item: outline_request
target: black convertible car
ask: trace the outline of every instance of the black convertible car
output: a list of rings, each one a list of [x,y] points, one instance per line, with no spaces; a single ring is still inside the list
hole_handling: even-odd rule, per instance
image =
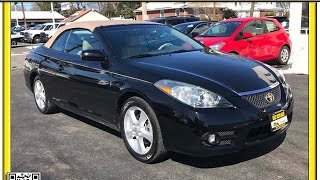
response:
[[[293,99],[290,87],[286,82],[283,75],[273,68],[262,63],[234,55],[223,54],[207,48],[180,32],[167,26],[151,22],[133,21],[98,21],[75,23],[63,27],[44,45],[32,50],[26,57],[24,69],[24,73],[27,87],[33,92],[35,101],[39,111],[45,114],[56,112],[61,108],[76,113],[120,131],[128,151],[137,159],[146,163],[158,161],[170,151],[196,156],[209,156],[233,152],[257,144],[269,141],[280,135],[285,133],[291,122],[293,109]]]

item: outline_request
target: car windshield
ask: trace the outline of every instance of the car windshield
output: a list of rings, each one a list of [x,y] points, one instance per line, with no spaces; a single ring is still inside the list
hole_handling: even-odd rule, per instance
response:
[[[42,30],[45,26],[43,24],[39,24],[37,25],[32,29],[38,30]]]
[[[161,25],[121,25],[119,26],[107,27],[103,27],[104,34],[110,42],[111,46],[118,56],[125,58],[140,58],[144,57],[161,55],[165,54],[185,52],[199,50],[203,50],[203,46],[197,42],[180,32],[174,29],[167,26]]]
[[[174,28],[185,34],[189,34],[191,31],[196,25],[192,24],[179,24],[175,26],[174,27]]]
[[[242,22],[238,21],[230,21],[226,22],[223,22],[217,23],[212,26],[208,29],[199,35],[201,36],[218,37],[228,37],[232,35],[233,33],[239,26]]]

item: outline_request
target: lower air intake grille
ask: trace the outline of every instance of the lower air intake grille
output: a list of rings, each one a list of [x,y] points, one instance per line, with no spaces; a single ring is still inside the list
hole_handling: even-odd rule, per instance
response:
[[[231,144],[231,140],[221,140],[219,144],[219,145],[223,146],[221,145],[230,145]]]
[[[229,136],[234,135],[234,131],[220,131],[222,132],[218,132],[216,133],[220,136]]]

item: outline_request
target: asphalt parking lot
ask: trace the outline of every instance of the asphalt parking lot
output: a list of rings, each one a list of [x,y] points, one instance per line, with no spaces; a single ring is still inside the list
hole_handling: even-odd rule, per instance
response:
[[[11,49],[11,172],[42,172],[42,179],[100,179],[204,179],[308,179],[308,75],[284,75],[292,88],[295,99],[295,105],[292,123],[285,137],[278,138],[276,141],[229,155],[206,158],[197,158],[171,153],[168,159],[160,163],[148,165],[135,160],[127,151],[121,138],[120,134],[106,127],[77,116],[68,112],[59,113],[51,115],[44,115],[39,112],[34,102],[32,94],[24,85],[23,68],[24,56],[32,48],[20,47]]]

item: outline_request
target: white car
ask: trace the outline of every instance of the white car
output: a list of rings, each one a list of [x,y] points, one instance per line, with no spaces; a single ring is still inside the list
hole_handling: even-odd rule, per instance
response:
[[[54,32],[56,30],[53,27],[53,23],[46,23],[44,24],[39,24],[32,28],[28,30],[22,31],[20,34],[24,36],[23,40],[26,42],[35,43],[39,43],[41,42],[41,38],[40,34],[43,33],[50,32],[50,31]],[[65,25],[65,23],[55,23],[55,25],[56,29],[60,27]]]

